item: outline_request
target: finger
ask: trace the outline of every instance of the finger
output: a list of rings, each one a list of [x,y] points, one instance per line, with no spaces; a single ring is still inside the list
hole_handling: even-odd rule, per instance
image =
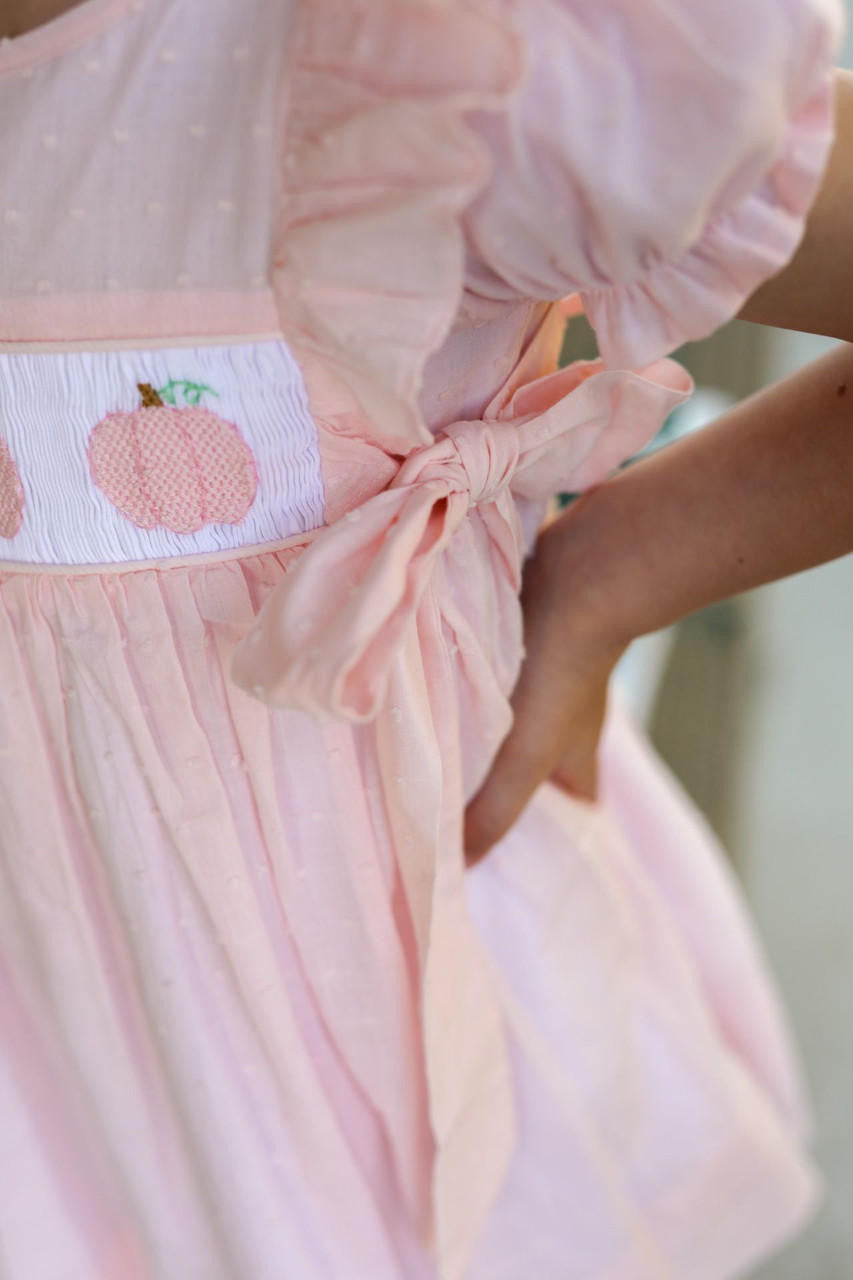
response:
[[[523,670],[513,701],[514,719],[512,729],[498,751],[487,779],[468,807],[465,820],[465,841],[466,859],[470,866],[480,860],[517,820],[537,787],[554,771],[566,749],[566,727],[562,722],[562,706],[552,698],[545,700],[542,682],[530,679]]]
[[[541,645],[537,640],[528,651],[512,698],[513,724],[496,756],[484,785],[470,803],[466,814],[465,829],[466,860],[470,866],[481,860],[489,850],[509,829],[520,815],[535,789],[551,774],[566,750],[565,699],[552,680],[544,679],[545,671],[554,671],[554,665],[543,658]]]
[[[540,759],[521,758],[513,743],[508,739],[501,750],[484,785],[468,806],[465,817],[464,840],[466,861],[470,866],[480,861],[517,820],[535,789],[548,775],[550,762]]]
[[[598,745],[606,709],[607,679],[584,690],[583,697],[553,687],[553,683],[534,678],[532,665],[525,664],[513,699],[514,721],[509,735],[500,748],[484,785],[468,806],[465,819],[465,852],[469,866],[479,862],[520,816],[535,790],[549,778],[577,798],[592,803],[596,802],[598,783]]]
[[[559,761],[551,776],[553,782],[574,797],[594,804],[598,797],[598,765],[597,754],[593,751],[581,754],[573,750]]]

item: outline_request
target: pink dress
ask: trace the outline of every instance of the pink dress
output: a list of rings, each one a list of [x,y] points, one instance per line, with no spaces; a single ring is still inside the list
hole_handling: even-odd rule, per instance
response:
[[[737,895],[708,832],[616,707],[604,743],[602,802],[586,807],[547,784],[485,864],[463,873],[462,814],[510,724],[509,698],[522,656],[518,577],[552,493],[596,483],[651,437],[690,386],[667,352],[712,330],[794,252],[832,140],[830,67],[840,24],[834,0],[84,0],[74,11],[0,48],[0,1272],[5,1280],[715,1280],[740,1274],[802,1224],[816,1200],[802,1095],[783,1019]],[[564,298],[578,294],[598,333],[603,361],[557,371]]]

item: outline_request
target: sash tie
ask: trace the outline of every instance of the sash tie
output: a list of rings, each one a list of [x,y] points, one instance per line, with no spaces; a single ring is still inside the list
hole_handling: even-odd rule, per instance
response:
[[[404,457],[389,486],[317,533],[264,604],[252,629],[236,649],[231,674],[239,687],[269,704],[304,709],[319,718],[337,717],[360,723],[374,719],[383,704],[390,666],[402,646],[442,551],[470,513],[483,520],[510,582],[519,589],[523,542],[514,496],[545,499],[561,490],[578,491],[598,482],[651,439],[667,416],[691,391],[690,379],[678,365],[665,359],[639,374],[603,371],[599,362],[581,362],[519,386],[519,370],[478,421],[457,422]]]

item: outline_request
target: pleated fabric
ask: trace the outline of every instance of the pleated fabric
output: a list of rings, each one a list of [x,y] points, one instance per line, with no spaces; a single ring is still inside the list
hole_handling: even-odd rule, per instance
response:
[[[0,590],[3,664],[0,791],[3,1045],[4,1185],[20,1188],[20,1215],[10,1216],[4,1261],[9,1276],[430,1277],[439,1274],[427,1244],[434,1145],[423,1059],[418,944],[412,912],[418,867],[401,852],[430,821],[428,765],[454,776],[444,752],[454,735],[427,714],[437,695],[455,700],[457,671],[435,650],[411,649],[386,709],[372,725],[322,724],[303,712],[266,708],[227,679],[234,643],[286,571],[285,553],[202,567],[78,577],[7,575]],[[466,880],[467,907],[485,948],[509,1054],[515,1128],[504,1187],[469,1262],[471,1276],[628,1276],[728,1276],[799,1222],[814,1198],[813,1176],[797,1151],[803,1116],[785,1031],[742,918],[703,831],[617,718],[608,741],[607,808],[589,808],[546,786],[499,850]],[[476,1207],[478,1170],[470,1166],[454,1189]],[[443,979],[448,1000],[461,949],[443,949]],[[447,1062],[465,1074],[447,1034]]]

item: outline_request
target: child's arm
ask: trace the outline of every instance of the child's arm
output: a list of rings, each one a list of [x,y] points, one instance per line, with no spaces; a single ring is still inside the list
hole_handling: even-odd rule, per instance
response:
[[[810,212],[803,241],[790,264],[756,291],[741,311],[741,316],[750,321],[853,341],[853,158],[853,73],[838,69],[835,74],[836,139],[819,195]]]
[[[580,797],[595,795],[597,747],[605,709],[607,684],[613,665],[633,638],[660,628],[714,601],[853,551],[853,348],[844,345],[822,360],[734,408],[717,423],[628,470],[582,498],[544,532],[523,580],[526,660],[513,699],[515,723],[466,818],[466,848],[471,862],[486,852],[516,819],[536,786],[553,774]],[[741,313],[746,319],[853,339],[853,74],[837,73],[837,141],[800,250],[790,265],[754,295]]]
[[[552,531],[547,554],[560,560],[553,568],[571,597],[580,589],[583,607],[574,609],[611,648],[621,648],[636,636],[651,632],[719,599],[814,566],[853,550],[853,347],[844,345],[791,377],[737,405],[714,424],[659,453],[581,498]]]
[[[468,809],[465,847],[472,862],[509,828],[539,783],[553,774],[580,797],[595,795],[595,760],[611,669],[630,641],[720,599],[853,551],[853,348],[844,345],[793,376],[738,405],[712,425],[652,456],[582,497],[544,531],[523,579],[526,660],[513,699],[515,722],[485,784]]]

